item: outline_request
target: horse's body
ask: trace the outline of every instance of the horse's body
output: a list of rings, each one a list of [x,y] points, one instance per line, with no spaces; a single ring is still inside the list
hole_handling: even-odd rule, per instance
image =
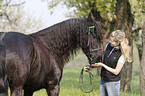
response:
[[[44,88],[46,89],[49,96],[57,96],[59,93],[59,83],[61,79],[62,75],[63,68],[65,63],[69,61],[69,57],[75,53],[78,48],[82,48],[83,51],[89,59],[93,59],[96,63],[99,59],[100,54],[101,56],[101,50],[97,50],[95,53],[90,51],[90,47],[88,43],[88,39],[92,38],[91,44],[91,48],[100,48],[101,46],[100,40],[101,36],[101,30],[98,24],[90,17],[87,19],[73,19],[65,21],[38,32],[28,35],[21,34],[16,32],[0,33],[1,38],[1,42],[5,45],[6,55],[5,59],[7,68],[7,72],[9,84],[11,91],[11,96],[22,96],[22,89],[24,89],[24,96],[32,96],[34,91]],[[87,28],[91,26],[95,26],[95,28],[91,31],[89,32],[92,32],[94,37],[90,36],[89,38],[88,35],[88,31],[90,30]],[[93,43],[95,42],[96,44]]]

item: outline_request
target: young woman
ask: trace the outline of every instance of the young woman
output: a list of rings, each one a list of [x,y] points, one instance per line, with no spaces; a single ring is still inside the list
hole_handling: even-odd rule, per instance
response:
[[[92,66],[96,67],[100,67],[100,66],[102,67],[101,72],[100,91],[100,96],[119,96],[120,90],[120,72],[125,62],[126,61],[131,62],[131,60],[129,56],[129,50],[128,41],[126,37],[125,39],[125,34],[124,32],[120,30],[115,30],[117,31],[112,32],[110,38],[110,42],[107,44],[105,49],[103,62],[99,62],[99,63],[92,64]],[[92,68],[86,67],[85,66],[84,70],[87,70]]]

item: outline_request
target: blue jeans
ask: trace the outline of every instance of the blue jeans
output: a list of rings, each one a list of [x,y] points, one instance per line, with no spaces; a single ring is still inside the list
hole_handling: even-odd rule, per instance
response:
[[[120,92],[120,80],[118,81],[108,82],[101,79],[100,84],[100,96],[119,96]]]

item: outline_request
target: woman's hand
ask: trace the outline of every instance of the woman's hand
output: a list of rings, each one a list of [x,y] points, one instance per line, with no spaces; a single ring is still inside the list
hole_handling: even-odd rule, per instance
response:
[[[96,67],[100,67],[104,65],[102,62],[98,62],[98,63],[93,64],[90,66]]]
[[[84,67],[84,71],[87,71],[92,69],[92,67],[94,68],[103,66],[104,64],[101,62],[97,62],[99,63],[91,64],[91,66],[93,67],[88,66]]]
[[[83,68],[85,69],[83,70],[87,71],[92,69],[92,68],[88,66]]]

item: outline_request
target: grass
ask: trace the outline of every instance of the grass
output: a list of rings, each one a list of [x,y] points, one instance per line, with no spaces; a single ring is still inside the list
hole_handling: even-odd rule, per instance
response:
[[[59,96],[98,96],[96,95],[100,93],[99,92],[98,88],[99,90],[99,85],[100,77],[98,76],[94,76],[94,84],[95,88],[93,92],[89,93],[85,93],[80,90],[79,83],[79,77],[81,69],[77,68],[74,69],[70,68],[65,68],[63,73],[63,77],[60,84],[60,92]],[[46,91],[44,90],[40,90],[42,91],[35,92],[34,96],[42,96],[41,94],[42,92],[46,94],[44,95],[43,93],[43,96],[47,96]],[[85,83],[89,82],[88,80],[90,79],[85,79],[84,82]],[[95,72],[92,73],[95,75]],[[83,75],[87,75],[89,74],[85,74]],[[86,87],[87,89],[87,86]]]
[[[79,77],[81,69],[77,68],[65,68],[63,73],[63,77],[60,84],[60,95],[58,96],[99,96],[99,88],[100,76],[96,75],[96,73],[97,72],[93,71],[92,72],[94,76],[94,87],[95,85],[93,92],[89,93],[85,93],[80,90],[79,83]],[[139,87],[140,89],[139,84],[139,80],[138,76],[134,76],[132,80],[131,92],[127,93],[128,92],[122,92],[121,91],[120,96],[140,96]],[[47,96],[47,94],[45,90],[44,89],[36,92],[35,92],[33,96]],[[84,80],[84,83],[87,83],[89,79],[85,79],[87,80]],[[83,74],[86,75],[88,74]]]
[[[94,91],[91,93],[84,93],[80,90],[79,83],[79,74],[80,76],[79,72],[80,74],[81,69],[76,69],[78,68],[74,69],[66,68],[64,71],[64,76],[61,83],[60,84],[61,89],[60,92],[60,96],[92,96],[90,95],[94,96],[94,95],[99,93],[99,91],[97,90],[98,91]],[[95,86],[96,86],[94,90],[96,90],[96,88],[98,89],[99,87],[99,82],[100,78],[97,76],[95,76],[95,80],[94,83],[95,81]],[[88,83],[89,81],[88,77],[87,79],[84,80],[84,83]],[[87,74],[83,74],[85,75],[89,76]],[[85,76],[84,78],[86,78]],[[87,89],[87,86],[86,87]]]

